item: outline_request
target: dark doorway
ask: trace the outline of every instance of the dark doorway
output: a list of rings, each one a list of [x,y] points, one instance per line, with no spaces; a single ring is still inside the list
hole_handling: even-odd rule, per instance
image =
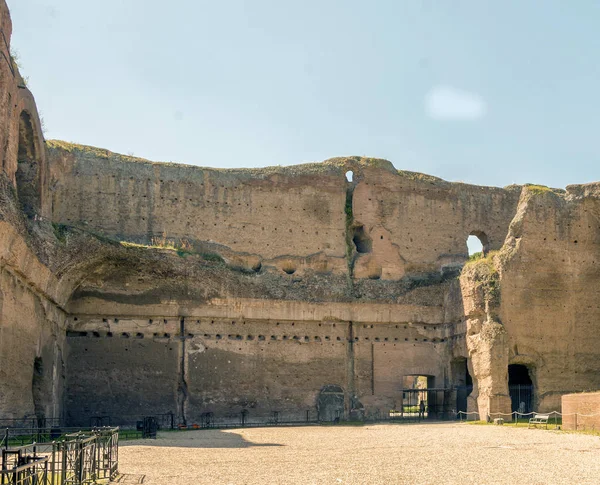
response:
[[[344,391],[340,386],[334,385],[326,385],[320,392],[317,404],[318,418],[320,421],[331,422],[338,421],[344,417]]]
[[[467,411],[467,407],[468,398],[473,389],[473,385],[472,378],[468,370],[467,359],[459,359],[452,362],[452,369],[455,383],[456,393],[456,411],[466,413]]]
[[[16,182],[18,199],[25,214],[30,218],[39,212],[41,195],[40,190],[40,177],[35,140],[34,139],[35,134],[32,121],[28,112],[24,111],[20,114],[19,129],[19,140],[17,161]]]
[[[533,410],[533,384],[529,370],[525,365],[519,364],[513,364],[508,366],[509,393],[511,398],[511,408],[513,412],[526,413],[531,413]]]
[[[42,357],[36,357],[34,360],[32,382],[32,394],[35,414],[38,422],[38,426],[43,427],[45,426],[45,414],[43,402],[44,402],[44,371]]]

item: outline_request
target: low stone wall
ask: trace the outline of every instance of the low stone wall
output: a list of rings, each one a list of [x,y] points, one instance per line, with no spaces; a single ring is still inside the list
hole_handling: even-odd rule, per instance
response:
[[[568,394],[562,396],[563,429],[567,430],[589,430],[591,429],[600,430],[600,392],[588,393]]]

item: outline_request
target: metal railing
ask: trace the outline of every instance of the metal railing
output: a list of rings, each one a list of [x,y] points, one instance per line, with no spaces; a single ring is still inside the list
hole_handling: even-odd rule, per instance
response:
[[[5,485],[54,485],[50,480],[48,468],[49,457],[36,457],[29,460],[25,463],[6,470],[0,470],[0,484]]]
[[[0,470],[0,485],[8,484],[31,485],[90,485],[96,483],[100,479],[114,479],[118,473],[118,428],[100,428],[88,431],[80,431],[63,435],[60,440],[41,443],[33,443],[21,446],[12,447],[5,445],[12,441],[8,431],[3,439],[5,447],[2,451],[2,460]]]
[[[494,418],[501,417],[501,418],[510,417],[510,422],[517,425],[524,420],[528,420],[538,414],[549,415],[549,424],[554,424],[556,430],[563,422],[563,417],[568,417],[575,416],[578,418],[588,418],[600,416],[600,413],[593,414],[575,413],[564,413],[557,411],[543,412],[524,412],[514,411],[510,413],[490,413],[482,418],[479,412],[466,412],[461,411],[457,412],[459,421],[479,421],[484,420],[488,422],[493,422]]]

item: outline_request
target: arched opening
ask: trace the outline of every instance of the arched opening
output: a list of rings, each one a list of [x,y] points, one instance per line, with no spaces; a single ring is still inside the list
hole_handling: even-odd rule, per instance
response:
[[[353,181],[353,175],[354,175],[352,171],[347,171],[345,174],[345,175],[347,182],[352,183]]]
[[[31,116],[25,110],[20,114],[19,129],[19,140],[17,160],[16,182],[17,186],[17,194],[23,211],[27,216],[31,218],[39,211],[41,194],[40,193],[40,175],[39,166],[34,138],[34,130]]]
[[[508,366],[508,378],[509,392],[511,400],[511,407],[513,412],[528,413],[533,412],[533,384],[529,370],[527,366],[520,364],[513,364]]]
[[[45,415],[44,404],[44,371],[43,362],[41,357],[36,357],[33,364],[32,387],[32,392],[34,411],[39,425],[44,426]]]
[[[456,400],[457,398],[456,408],[457,412],[467,412],[468,404],[468,398],[473,389],[473,383],[472,378],[468,370],[467,358],[461,358],[453,361],[452,364],[452,372],[456,393]]]
[[[355,228],[353,234],[353,239],[352,239],[358,253],[370,253],[372,249],[372,241],[364,229],[362,225]]]
[[[284,261],[281,267],[282,271],[287,274],[290,275],[294,274],[296,271],[296,265],[293,261],[287,260],[289,261]]]
[[[487,254],[489,250],[489,241],[487,236],[484,232],[480,231],[474,231],[470,233],[467,239],[467,245],[469,258],[476,259]]]
[[[334,385],[325,385],[319,393],[317,405],[318,418],[320,421],[331,422],[337,422],[344,418],[344,391],[340,386]]]

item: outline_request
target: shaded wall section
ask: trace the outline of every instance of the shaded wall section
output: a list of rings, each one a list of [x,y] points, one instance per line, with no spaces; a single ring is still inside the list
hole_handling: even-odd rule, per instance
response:
[[[29,283],[4,266],[0,265],[0,353],[2,360],[0,367],[0,417],[21,420],[28,420],[38,418],[60,418],[62,410],[62,393],[65,371],[62,351],[64,339],[64,314],[31,288]]]
[[[277,411],[281,420],[304,420],[308,411],[311,421],[317,418],[319,392],[327,386],[336,386],[342,390],[344,408],[341,417],[383,416],[397,405],[401,406],[403,379],[405,375],[432,375],[440,386],[451,385],[449,364],[445,358],[454,343],[451,325],[403,324],[371,324],[336,320],[322,321],[259,320],[253,319],[191,317],[171,318],[92,318],[81,316],[71,318],[68,345],[67,409],[70,422],[83,425],[93,416],[112,416],[112,423],[130,424],[145,414],[174,413],[178,422],[199,423],[204,413],[213,413],[215,418],[237,420],[244,409],[249,417],[269,418]]]
[[[177,342],[169,339],[139,339],[134,335],[125,339],[120,333],[111,338],[80,337],[75,333],[67,338],[68,348],[66,391],[65,396],[66,419],[69,426],[90,426],[90,417],[99,416],[112,416],[111,425],[132,424],[138,416],[175,412],[177,408],[177,392],[180,349]]]

